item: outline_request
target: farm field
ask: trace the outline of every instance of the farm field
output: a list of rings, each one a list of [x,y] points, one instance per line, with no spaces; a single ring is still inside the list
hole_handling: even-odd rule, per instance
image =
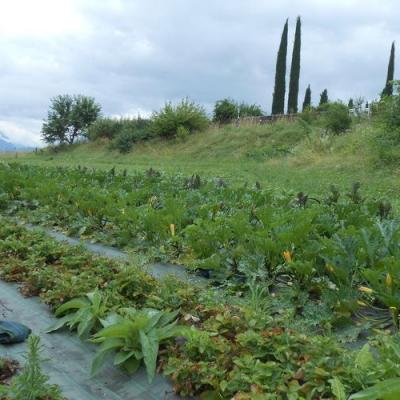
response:
[[[344,189],[333,186],[309,196],[286,188],[269,188],[255,182],[245,185],[218,178],[160,172],[153,168],[134,173],[120,169],[95,169],[84,166],[65,167],[42,163],[3,162],[0,166],[0,205],[3,215],[0,233],[0,277],[5,280],[22,282],[22,292],[28,296],[39,295],[61,318],[54,330],[66,325],[84,340],[89,338],[100,346],[92,368],[100,370],[104,355],[113,353],[117,364],[132,374],[143,363],[151,381],[157,369],[173,380],[175,391],[182,396],[200,396],[205,399],[292,399],[373,398],[374,391],[398,386],[399,344],[397,335],[400,305],[399,244],[400,229],[396,210],[382,197],[369,195],[356,183]],[[57,243],[42,233],[31,232],[13,223],[14,219],[59,229],[68,234],[128,250],[133,258],[129,264],[97,258],[81,250]],[[142,266],[158,261],[175,263],[209,279],[209,288],[200,288],[172,278],[158,281],[142,271]],[[354,394],[366,389],[366,397]]]
[[[317,280],[314,284],[313,293],[308,300],[298,298],[300,280],[282,281],[271,287],[271,296],[266,297],[261,286],[254,281],[248,294],[229,293],[218,288],[200,289],[171,278],[158,281],[142,272],[139,265],[120,263],[92,256],[81,249],[57,243],[42,233],[29,231],[2,217],[0,235],[1,279],[22,282],[22,292],[27,296],[39,295],[62,318],[51,330],[55,330],[66,324],[83,339],[94,333],[95,342],[101,343],[92,368],[100,368],[103,352],[116,352],[116,360],[127,358],[119,364],[132,372],[143,359],[151,380],[155,371],[157,354],[150,350],[157,343],[161,347],[156,368],[172,379],[176,391],[182,395],[202,394],[203,398],[230,398],[234,396],[241,399],[287,398],[288,393],[294,399],[321,398],[345,398],[351,393],[385,379],[393,379],[389,383],[396,384],[399,344],[396,337],[384,332],[369,335],[369,345],[365,336],[360,342],[359,336],[378,324],[390,326],[390,312],[374,309],[374,322],[367,304],[375,298],[365,289],[352,291],[365,310],[365,320],[361,311],[357,321],[349,319],[344,307],[339,314],[340,324],[331,311],[318,299]],[[131,342],[137,329],[143,329],[152,341]],[[85,299],[80,293],[89,291],[93,292]],[[377,286],[373,286],[377,296],[382,295]],[[325,290],[335,291],[333,282]],[[160,323],[157,329],[149,327]],[[181,342],[182,334],[187,338]]]

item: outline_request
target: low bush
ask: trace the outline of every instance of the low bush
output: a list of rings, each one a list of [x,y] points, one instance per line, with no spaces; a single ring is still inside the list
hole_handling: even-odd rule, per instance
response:
[[[263,116],[263,113],[260,106],[256,104],[249,104],[242,102],[239,106],[239,117],[254,117]]]
[[[121,130],[121,120],[110,118],[101,118],[89,127],[88,132],[88,136],[89,140],[93,141],[97,139],[102,138],[113,139]]]
[[[193,102],[188,99],[184,99],[179,103],[175,105],[169,102],[159,111],[153,113],[151,129],[155,135],[168,138],[176,136],[178,134],[178,130],[182,127],[186,129],[191,134],[198,131],[202,131],[206,129],[209,122],[205,110],[199,105]]]
[[[232,100],[227,98],[222,100],[217,101],[214,108],[213,117],[214,121],[222,124],[231,122],[238,117],[238,107],[236,103]]]
[[[343,133],[351,127],[352,120],[349,114],[349,111],[347,106],[339,102],[332,103],[325,104],[323,110],[324,112],[323,123],[326,130],[330,133],[337,135]]]
[[[102,138],[112,140],[111,145],[111,149],[116,149],[123,153],[130,151],[133,143],[140,141],[149,139],[152,135],[149,129],[150,121],[139,117],[134,119],[126,118],[122,119],[104,118],[99,120],[90,127],[88,133],[89,140],[93,141]]]
[[[217,122],[223,124],[232,122],[234,119],[244,117],[253,117],[262,116],[263,113],[259,105],[253,104],[249,104],[242,102],[240,104],[231,99],[227,98],[222,100],[217,101],[214,108],[213,117],[214,122]]]
[[[393,139],[397,139],[400,144],[400,83],[395,85],[395,95],[391,96],[384,96],[381,100],[376,106],[375,112],[376,116],[375,120],[380,126],[383,131]]]

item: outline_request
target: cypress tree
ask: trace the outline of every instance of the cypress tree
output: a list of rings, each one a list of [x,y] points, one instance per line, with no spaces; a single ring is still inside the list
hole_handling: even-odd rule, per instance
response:
[[[323,104],[327,104],[329,100],[328,97],[328,93],[327,89],[323,89],[325,90],[321,93],[320,97],[320,101],[319,106],[322,106]]]
[[[299,87],[300,69],[301,47],[301,18],[298,16],[296,24],[295,37],[292,58],[290,75],[290,79],[288,101],[288,113],[297,113],[298,109],[298,99]]]
[[[307,108],[311,107],[311,89],[309,84],[306,90],[304,99],[302,111],[304,112]]]
[[[354,109],[354,102],[352,98],[351,97],[348,103],[348,108],[350,109]]]
[[[395,42],[393,42],[391,48],[390,56],[389,60],[387,76],[386,83],[385,87],[382,92],[382,97],[385,96],[392,96],[393,92],[393,83],[392,83],[394,79],[395,57]]]
[[[287,53],[288,31],[288,20],[286,20],[283,31],[277,57],[274,92],[273,94],[272,111],[272,115],[280,114],[284,113],[285,100],[286,80],[286,63]]]

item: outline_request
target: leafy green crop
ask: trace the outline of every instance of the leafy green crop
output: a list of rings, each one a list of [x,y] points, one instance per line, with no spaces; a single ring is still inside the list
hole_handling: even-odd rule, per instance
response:
[[[149,309],[137,310],[129,308],[120,310],[124,316],[112,315],[105,321],[105,328],[96,333],[92,342],[101,344],[93,361],[92,370],[92,374],[96,374],[102,366],[107,355],[111,352],[115,352],[114,361],[114,365],[119,365],[124,368],[127,372],[132,373],[136,371],[143,361],[146,366],[149,382],[153,380],[155,374],[157,358],[160,344],[166,340],[179,334],[181,328],[176,325],[174,321],[179,312],[166,312]]]
[[[58,307],[54,314],[58,317],[63,316],[54,324],[48,328],[47,333],[53,332],[60,329],[65,326],[72,330],[76,329],[79,337],[83,338],[87,338],[92,331],[96,332],[102,327],[102,319],[105,317],[108,310],[107,299],[103,299],[102,295],[97,289],[95,291],[86,295],[86,297],[73,299]]]

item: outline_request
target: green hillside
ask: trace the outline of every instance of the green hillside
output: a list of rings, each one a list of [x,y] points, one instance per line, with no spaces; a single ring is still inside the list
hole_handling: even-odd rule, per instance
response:
[[[383,153],[377,138],[377,129],[367,120],[359,122],[355,121],[351,130],[340,136],[325,135],[323,128],[316,123],[310,125],[301,120],[293,122],[278,122],[273,124],[259,125],[212,127],[205,132],[192,135],[185,141],[160,139],[135,144],[131,152],[123,154],[110,150],[109,144],[106,140],[70,146],[67,150],[57,151],[46,149],[36,154],[19,154],[17,161],[42,165],[85,166],[110,170],[114,166],[118,169],[126,169],[130,172],[152,168],[159,169],[169,173],[181,173],[187,175],[196,173],[202,176],[223,178],[240,185],[247,181],[250,185],[258,181],[265,186],[317,194],[325,190],[332,183],[344,189],[356,181],[360,181],[364,192],[369,192],[378,197],[389,197],[395,201],[400,190],[397,184],[400,170],[395,154]],[[1,160],[15,159],[15,154],[2,154]],[[386,159],[390,156],[390,162]]]

